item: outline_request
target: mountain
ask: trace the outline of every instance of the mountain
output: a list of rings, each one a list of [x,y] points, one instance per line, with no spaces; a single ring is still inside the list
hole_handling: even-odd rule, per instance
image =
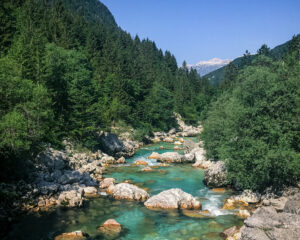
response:
[[[220,84],[223,81],[225,72],[225,67],[227,66],[223,66],[219,68],[208,73],[203,75],[205,77],[207,77],[211,84],[215,86]],[[274,59],[278,60],[279,59],[285,54],[288,49],[288,44],[289,44],[291,40],[284,43],[273,48],[270,52],[270,56]],[[239,57],[231,61],[236,67],[240,67],[242,62],[242,57]],[[252,55],[250,55],[250,61],[251,61],[255,58],[256,54]]]
[[[197,70],[198,74],[201,76],[205,75],[220,68],[225,66],[231,62],[233,60],[227,59],[213,58],[207,61],[201,61],[195,64],[189,64],[186,66],[190,69],[192,68]]]

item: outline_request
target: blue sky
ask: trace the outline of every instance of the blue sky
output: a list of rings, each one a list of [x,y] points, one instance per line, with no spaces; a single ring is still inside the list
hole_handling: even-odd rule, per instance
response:
[[[133,36],[137,34],[142,38],[148,38],[156,42],[157,46],[164,50],[170,50],[176,57],[180,66],[184,59],[189,63],[195,63],[201,60],[207,60],[215,57],[232,59],[242,55],[247,48],[251,53],[255,53],[260,46],[265,43],[272,48],[287,41],[295,34],[300,33],[300,0],[101,0],[110,10],[114,16],[118,25]]]

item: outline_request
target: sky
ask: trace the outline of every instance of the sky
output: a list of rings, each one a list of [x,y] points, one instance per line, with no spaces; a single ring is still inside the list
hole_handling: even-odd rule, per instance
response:
[[[114,16],[117,23],[122,29],[128,32],[133,36],[137,35],[141,38],[148,38],[156,43],[157,47],[162,49],[163,51],[168,50],[175,56],[179,65],[185,60],[190,64],[194,64],[202,60],[207,60],[216,57],[224,59],[233,59],[242,55],[247,50],[254,54],[260,46],[265,43],[272,48],[289,40],[295,34],[300,34],[300,0],[99,0],[107,6]]]

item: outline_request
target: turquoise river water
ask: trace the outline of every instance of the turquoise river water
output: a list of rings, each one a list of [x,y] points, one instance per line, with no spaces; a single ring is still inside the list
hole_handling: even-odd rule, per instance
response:
[[[81,230],[89,234],[91,239],[107,239],[97,231],[97,227],[101,225],[105,220],[112,218],[116,219],[123,227],[123,231],[117,239],[157,240],[170,239],[174,240],[178,239],[197,240],[214,240],[223,239],[219,234],[225,229],[235,225],[241,225],[242,221],[235,216],[232,211],[221,210],[223,201],[230,193],[217,193],[212,191],[203,184],[203,179],[204,171],[200,169],[195,169],[189,164],[182,164],[172,165],[168,167],[160,167],[156,160],[150,160],[146,158],[154,151],[161,153],[168,151],[172,151],[174,145],[166,143],[160,143],[140,148],[132,158],[126,159],[128,164],[121,166],[108,168],[104,177],[114,177],[118,183],[129,179],[134,184],[146,189],[152,195],[171,188],[180,188],[184,191],[191,194],[196,197],[201,201],[203,210],[209,210],[212,216],[210,217],[202,217],[195,211],[168,210],[156,211],[145,208],[142,203],[130,201],[122,201],[114,200],[106,196],[103,196],[89,200],[83,208],[69,209],[57,209],[51,212],[32,214],[21,217],[20,221],[14,225],[8,239],[27,240],[44,240],[52,239],[60,233]],[[132,166],[131,163],[138,159],[146,160],[153,168],[154,172],[141,172],[142,166]],[[164,150],[159,149],[160,146],[165,146]]]

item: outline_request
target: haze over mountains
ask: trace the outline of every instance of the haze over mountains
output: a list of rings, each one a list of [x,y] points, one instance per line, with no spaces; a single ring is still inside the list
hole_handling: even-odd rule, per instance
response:
[[[205,61],[201,61],[195,64],[189,64],[186,66],[190,69],[191,68],[196,69],[199,75],[202,76],[203,76],[224,66],[225,66],[231,62],[233,60],[228,59],[212,58],[212,59]]]

